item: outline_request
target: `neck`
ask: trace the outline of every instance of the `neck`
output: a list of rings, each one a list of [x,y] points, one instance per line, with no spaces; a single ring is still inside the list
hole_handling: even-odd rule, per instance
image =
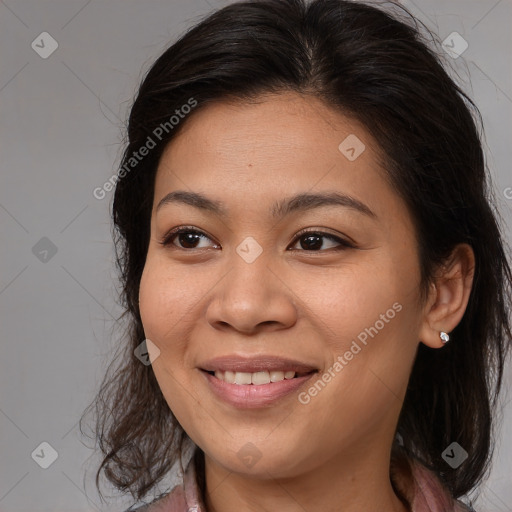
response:
[[[265,510],[279,510],[283,512],[340,512],[359,512],[363,510],[378,510],[382,512],[408,512],[408,508],[395,493],[389,475],[390,462],[389,456],[377,458],[373,450],[355,450],[350,454],[339,454],[321,465],[296,476],[277,476],[268,471],[266,477],[255,477],[250,475],[231,472],[219,465],[213,460],[205,455],[205,503],[207,512],[236,512],[243,510],[250,512]],[[360,455],[363,452],[367,454],[363,460]]]

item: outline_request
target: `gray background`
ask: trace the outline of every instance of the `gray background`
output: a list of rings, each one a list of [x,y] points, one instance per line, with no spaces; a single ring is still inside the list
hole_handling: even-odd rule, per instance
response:
[[[124,510],[131,500],[118,500],[107,506],[101,505],[92,480],[98,458],[81,442],[77,422],[82,412],[93,397],[119,336],[112,333],[119,309],[115,304],[115,286],[109,214],[110,195],[97,201],[91,193],[114,173],[121,153],[121,127],[137,85],[151,63],[169,43],[206,13],[229,2],[212,0],[0,0],[0,46],[2,69],[0,81],[1,123],[1,185],[0,192],[1,260],[0,293],[2,354],[0,376],[0,512]],[[501,212],[510,225],[512,206],[511,139],[512,85],[510,53],[512,0],[454,1],[403,2],[442,39],[457,30],[470,45],[459,59],[448,58],[460,82],[482,111],[486,132],[486,151]],[[504,407],[503,426],[497,441],[495,464],[478,502],[481,511],[512,511],[512,404],[508,390],[501,396]],[[48,442],[59,454],[49,469],[42,469],[30,455],[43,442]],[[30,46],[45,30],[59,43],[56,51],[45,60]],[[505,386],[510,389],[512,378],[509,364]],[[511,240],[510,226],[505,235]]]

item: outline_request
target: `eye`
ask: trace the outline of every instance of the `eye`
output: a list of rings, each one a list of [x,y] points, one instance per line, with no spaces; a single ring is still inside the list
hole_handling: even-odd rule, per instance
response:
[[[309,252],[324,252],[318,250],[323,247],[324,243],[322,239],[327,239],[339,246],[331,247],[334,250],[341,250],[355,247],[353,244],[341,238],[331,234],[320,231],[304,230],[298,233],[294,241],[302,241],[301,246],[303,249]]]
[[[167,233],[162,241],[159,243],[165,247],[166,247],[172,244],[181,249],[200,249],[205,247],[195,245],[203,238],[209,240],[209,237],[204,234],[204,233],[193,228],[184,226],[186,227],[182,227],[176,228]],[[174,244],[174,239],[176,239],[181,245]]]
[[[205,233],[194,228],[185,226],[173,229],[165,235],[164,239],[158,243],[166,247],[173,245],[182,250],[193,249],[199,249],[207,247],[207,245],[202,247],[196,244],[202,240],[211,240]],[[324,248],[324,238],[338,245],[331,249],[336,250],[341,250],[355,247],[352,243],[334,235],[320,231],[305,230],[298,233],[294,241],[294,245],[300,241],[304,241],[301,244],[302,249],[309,252],[323,252],[318,250]]]

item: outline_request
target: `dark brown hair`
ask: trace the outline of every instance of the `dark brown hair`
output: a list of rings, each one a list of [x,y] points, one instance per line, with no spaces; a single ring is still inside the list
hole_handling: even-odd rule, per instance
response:
[[[420,343],[397,427],[406,451],[437,473],[456,498],[476,487],[488,469],[492,453],[493,415],[512,332],[507,310],[511,303],[512,275],[506,256],[480,140],[482,118],[476,106],[448,75],[439,56],[430,46],[438,39],[402,7],[392,3],[388,12],[377,6],[342,0],[263,0],[234,3],[212,14],[191,29],[157,59],[142,82],[130,112],[127,141],[113,203],[114,232],[128,329],[116,369],[111,364],[95,401],[96,424],[95,433],[103,459],[96,476],[97,487],[101,471],[114,486],[140,500],[149,493],[179,459],[185,442],[190,441],[167,405],[150,366],[143,365],[132,353],[145,338],[138,307],[139,284],[148,248],[155,174],[163,149],[197,111],[212,102],[230,99],[249,102],[266,93],[293,91],[318,97],[334,110],[358,119],[376,140],[385,156],[389,181],[407,205],[416,227],[424,297],[436,269],[460,242],[472,246],[476,260],[474,282],[466,312],[443,350],[431,349]],[[455,440],[470,454],[465,463],[453,470],[440,455]],[[192,98],[198,103],[187,117],[171,128],[169,118]],[[126,167],[135,152],[146,144],[149,136],[157,145],[134,166]],[[158,141],[154,130],[166,123],[167,129]]]

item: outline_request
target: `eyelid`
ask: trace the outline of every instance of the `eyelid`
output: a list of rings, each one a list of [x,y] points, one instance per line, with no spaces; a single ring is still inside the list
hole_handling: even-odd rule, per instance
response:
[[[354,241],[348,237],[343,238],[323,230],[327,228],[304,228],[296,233],[291,245],[295,245],[300,238],[308,234],[315,235],[334,241],[339,244],[339,248],[331,248],[330,251],[346,248],[356,248],[356,245]],[[192,232],[212,240],[212,237],[203,231],[193,226],[179,226],[168,231],[158,243],[163,246],[166,247],[173,245],[172,240],[175,236],[184,232],[187,233]],[[317,253],[328,252],[329,250],[308,251],[303,249],[298,251],[302,252]],[[186,249],[176,246],[174,246],[178,249],[190,252],[198,249]]]
[[[356,242],[349,237],[345,235],[341,236],[329,232],[324,230],[328,228],[312,228],[305,228],[296,233],[295,237],[292,242],[294,242],[301,237],[307,234],[315,234],[320,235],[328,239],[333,240],[347,247],[356,247]],[[315,251],[318,252],[325,252],[323,251]],[[308,252],[313,252],[312,250]]]
[[[184,232],[192,232],[203,236],[211,240],[213,238],[205,232],[193,226],[189,226],[185,225],[186,226],[180,226],[176,227],[165,233],[163,237],[157,242],[165,247],[172,245],[171,239],[175,236]],[[187,251],[191,251],[195,249],[183,249],[177,246],[174,246],[178,249],[181,249]]]

